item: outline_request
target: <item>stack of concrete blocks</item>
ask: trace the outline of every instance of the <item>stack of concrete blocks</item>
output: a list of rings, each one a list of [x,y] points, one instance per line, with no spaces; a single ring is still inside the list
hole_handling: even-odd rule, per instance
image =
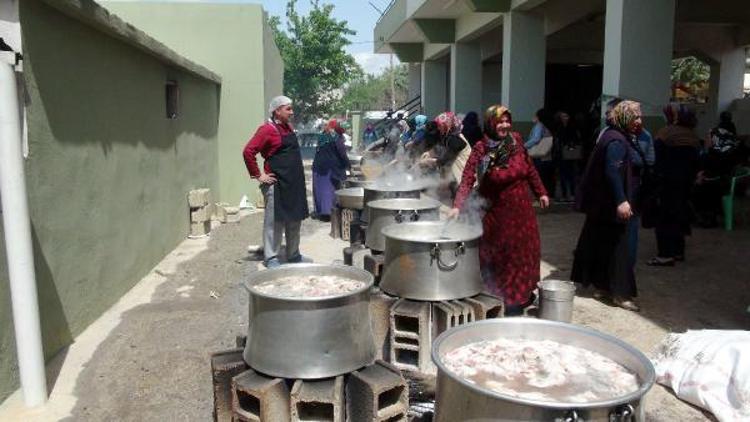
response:
[[[332,378],[316,380],[296,380],[270,377],[254,371],[244,362],[242,354],[246,337],[238,336],[236,341],[238,348],[216,353],[211,356],[211,364],[214,392],[214,422],[278,422],[323,421],[339,422],[352,421],[405,421],[408,410],[408,385],[398,369],[380,360],[371,365],[354,372]]]
[[[211,221],[213,213],[213,205],[211,201],[211,194],[208,188],[192,190],[188,193],[188,203],[190,211],[190,217],[191,225],[190,236],[195,237],[201,237],[209,234],[211,230]]]
[[[341,212],[341,236],[342,240],[346,241],[350,241],[351,223],[356,218],[358,213],[357,210],[351,209],[343,208]]]
[[[436,369],[430,358],[432,336],[431,329],[432,307],[430,302],[420,302],[403,299],[399,299],[391,308],[390,317],[390,362],[396,367],[402,370],[431,374],[436,373]]]
[[[211,220],[217,221],[223,224],[227,222],[227,215],[226,208],[229,207],[229,204],[221,202],[214,203],[214,212]]]
[[[406,422],[409,408],[408,386],[398,368],[381,361],[377,360],[375,364],[350,374],[346,386],[347,421]]]
[[[428,375],[436,375],[436,368],[431,359],[431,346],[435,338],[450,328],[480,320],[501,317],[505,314],[502,299],[486,294],[481,294],[476,296],[462,299],[432,302],[423,302],[404,299],[399,299],[391,306],[389,318],[390,324],[390,334],[389,357],[392,364],[401,370]]]

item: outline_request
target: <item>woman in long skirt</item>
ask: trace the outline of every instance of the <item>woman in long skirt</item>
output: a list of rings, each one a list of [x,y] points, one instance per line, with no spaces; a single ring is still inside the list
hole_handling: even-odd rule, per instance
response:
[[[336,200],[335,191],[340,188],[343,181],[346,177],[346,170],[350,168],[343,136],[344,131],[334,118],[327,125],[320,138],[313,162],[313,194],[316,217],[324,221],[329,219]]]
[[[532,294],[540,279],[540,242],[538,226],[529,191],[530,188],[539,199],[542,207],[550,205],[547,193],[535,168],[523,145],[523,140],[517,132],[512,131],[512,120],[510,111],[503,106],[494,105],[486,111],[484,129],[485,137],[476,143],[466,164],[450,216],[455,218],[460,214],[469,216],[479,208],[477,202],[481,201],[486,212],[482,218],[483,232],[479,247],[481,269],[486,288],[491,293],[502,297],[506,305],[506,314],[518,314],[534,300]],[[469,199],[476,181],[478,181],[478,200]]]
[[[629,246],[629,239],[633,238],[639,227],[639,219],[636,213],[635,204],[640,184],[640,173],[644,160],[634,138],[642,129],[640,104],[632,101],[623,101],[615,106],[611,113],[611,124],[602,134],[592,154],[579,190],[576,205],[578,209],[586,214],[586,219],[577,244],[571,279],[586,286],[593,285],[596,289],[594,296],[600,298],[611,296],[616,305],[632,311],[640,310],[634,301],[637,293],[634,269],[636,247]]]

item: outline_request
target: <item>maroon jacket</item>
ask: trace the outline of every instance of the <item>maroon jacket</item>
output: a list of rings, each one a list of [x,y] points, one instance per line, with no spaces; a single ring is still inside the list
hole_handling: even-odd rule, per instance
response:
[[[265,161],[264,166],[264,173],[272,173],[268,162],[268,158],[274,155],[282,145],[282,137],[294,131],[289,124],[275,123],[269,120],[257,128],[255,133],[245,146],[243,151],[243,155],[246,166],[249,173],[252,178],[257,178],[261,175],[259,167],[256,160],[256,156],[259,152]]]

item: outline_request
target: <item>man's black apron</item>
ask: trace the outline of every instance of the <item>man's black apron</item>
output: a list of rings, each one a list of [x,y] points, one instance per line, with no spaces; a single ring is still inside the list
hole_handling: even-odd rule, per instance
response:
[[[304,220],[309,215],[306,192],[304,172],[300,149],[296,134],[291,132],[282,136],[282,143],[280,147],[268,160],[272,172],[277,180],[274,186],[274,220],[287,222]],[[279,127],[274,124],[277,130],[281,133]]]

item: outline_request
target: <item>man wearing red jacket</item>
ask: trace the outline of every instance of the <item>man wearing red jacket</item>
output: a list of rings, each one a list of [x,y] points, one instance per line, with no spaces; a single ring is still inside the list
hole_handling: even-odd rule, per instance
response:
[[[265,201],[265,209],[263,233],[264,247],[264,263],[267,268],[274,268],[281,265],[278,256],[282,240],[282,236],[286,236],[286,255],[288,263],[311,262],[300,254],[299,248],[301,221],[308,217],[309,213],[308,209],[303,165],[297,136],[290,123],[294,114],[291,99],[284,96],[278,96],[271,101],[269,107],[270,118],[258,128],[243,150],[243,156],[250,176],[260,182]],[[265,161],[262,173],[255,157],[259,152]]]

